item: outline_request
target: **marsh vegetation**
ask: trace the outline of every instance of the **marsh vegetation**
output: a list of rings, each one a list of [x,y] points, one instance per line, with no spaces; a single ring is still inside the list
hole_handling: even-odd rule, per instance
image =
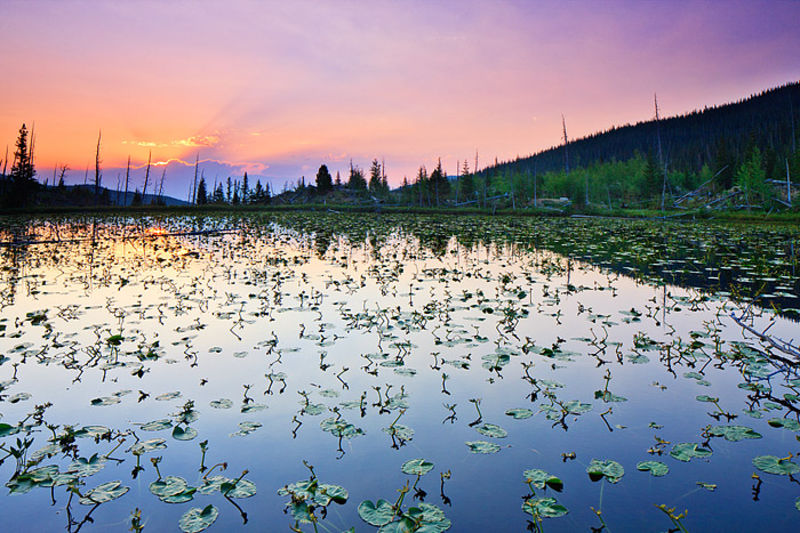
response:
[[[77,530],[130,529],[134,531],[256,529],[308,531],[624,531],[795,530],[800,520],[799,464],[800,394],[797,352],[800,232],[794,227],[555,219],[302,214],[224,215],[209,217],[4,218],[0,237],[0,474],[9,492],[1,498],[17,512],[3,517],[7,530]]]

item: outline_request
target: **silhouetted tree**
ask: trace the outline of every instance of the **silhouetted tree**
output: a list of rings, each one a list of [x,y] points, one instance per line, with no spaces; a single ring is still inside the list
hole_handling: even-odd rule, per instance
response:
[[[370,175],[368,187],[370,192],[375,195],[381,194],[382,185],[381,178],[381,166],[378,160],[374,159],[372,162],[370,169]]]
[[[213,196],[213,203],[217,204],[221,204],[225,203],[225,196],[222,184],[221,183],[216,186]]]
[[[203,205],[207,204],[208,198],[205,178],[201,176],[199,183],[197,187],[196,198],[196,203],[199,205]]]
[[[38,188],[38,184],[35,179],[36,172],[33,164],[32,157],[29,150],[28,131],[24,123],[19,131],[13,165],[9,177],[11,189],[10,196],[7,200],[8,205],[20,206],[32,203]]]
[[[319,194],[323,195],[328,193],[332,188],[332,178],[326,165],[324,164],[320,166],[320,167],[316,176],[316,183],[317,189]]]
[[[356,166],[353,166],[351,162],[349,181],[348,182],[348,188],[358,191],[363,191],[367,189],[367,183],[362,169]]]
[[[439,160],[436,167],[430,176],[430,183],[437,206],[438,206],[448,197],[450,190],[450,184],[447,178],[444,174],[441,164],[441,160]]]

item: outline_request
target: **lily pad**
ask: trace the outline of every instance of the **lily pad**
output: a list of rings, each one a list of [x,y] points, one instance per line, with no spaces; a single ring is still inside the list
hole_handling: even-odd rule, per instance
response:
[[[233,402],[229,399],[222,398],[222,399],[210,401],[209,405],[213,408],[218,409],[229,409],[233,406]]]
[[[107,397],[94,398],[89,402],[93,406],[107,406],[117,404],[121,402],[121,398],[114,396]]]
[[[10,425],[5,423],[0,423],[0,438],[18,433],[19,431],[19,427]]]
[[[327,410],[327,406],[324,404],[312,404],[310,403],[302,408],[303,414],[307,414],[312,416],[316,416],[322,414]]]
[[[242,406],[240,410],[241,413],[248,413],[261,411],[267,409],[267,405],[263,404],[253,403],[249,403]]]
[[[618,462],[611,460],[602,460],[592,459],[592,460],[586,471],[592,481],[596,481],[600,480],[604,477],[611,483],[617,483],[624,474],[624,468]]]
[[[155,400],[160,401],[167,401],[178,398],[182,395],[179,391],[175,391],[173,392],[164,393],[155,397]]]
[[[698,401],[710,403],[715,403],[719,401],[719,398],[713,397],[706,395],[700,395],[696,396],[696,398],[697,402]]]
[[[413,459],[405,462],[401,468],[402,472],[408,475],[416,475],[421,476],[427,474],[434,466],[434,464],[423,459]]]
[[[349,497],[349,493],[345,488],[338,485],[328,484],[320,484],[318,491],[319,494],[327,496],[331,500],[340,505],[345,503]]]
[[[567,508],[560,504],[553,498],[530,498],[522,504],[523,511],[535,517],[546,517],[551,518],[560,517],[566,515],[568,512]]]
[[[726,425],[722,426],[715,426],[709,429],[708,434],[715,436],[723,436],[727,441],[737,442],[746,439],[757,439],[762,438],[762,435],[748,427],[736,425]]]
[[[149,487],[151,493],[162,499],[169,496],[173,496],[184,492],[187,488],[187,483],[183,478],[175,476],[166,476],[166,477],[151,483]]]
[[[381,499],[374,503],[370,500],[362,501],[358,507],[358,514],[363,520],[371,525],[380,527],[390,523],[395,513],[392,504],[385,500]]]
[[[526,482],[541,490],[545,489],[545,487],[549,487],[556,491],[560,492],[563,488],[563,482],[560,478],[553,476],[542,470],[538,469],[530,469],[524,471],[523,474]]]
[[[203,509],[197,508],[193,508],[182,515],[179,521],[179,528],[185,533],[198,533],[209,527],[218,517],[218,511],[213,505],[209,504]]]
[[[165,439],[159,438],[155,438],[144,441],[141,441],[131,446],[128,451],[135,455],[141,455],[148,452],[167,448]]]
[[[364,434],[363,430],[347,422],[343,419],[337,419],[332,417],[324,420],[320,423],[320,427],[325,431],[330,433],[338,437],[351,438]]]
[[[140,427],[143,431],[158,431],[166,429],[172,427],[172,422],[168,419],[161,419],[141,424]]]
[[[253,496],[257,493],[257,488],[254,482],[246,479],[241,479],[237,481],[231,480],[224,482],[220,485],[220,491],[223,495],[234,498],[248,498]]]
[[[386,428],[382,428],[382,431],[390,435],[398,438],[402,440],[411,440],[415,433],[413,429],[407,426],[400,424],[393,424],[395,425]]]
[[[660,461],[644,461],[638,463],[636,467],[639,471],[643,471],[644,472],[649,471],[652,475],[656,477],[660,477],[666,475],[669,471],[669,467],[664,463]]]
[[[69,474],[73,474],[78,477],[86,477],[94,475],[98,472],[105,466],[106,460],[105,458],[99,457],[95,454],[90,459],[82,458],[78,458],[69,465],[65,473]]]
[[[492,443],[484,441],[473,441],[464,443],[470,448],[471,453],[475,453],[486,454],[497,453],[501,449],[499,445]]]
[[[794,419],[776,418],[772,419],[768,420],[768,424],[773,427],[778,428],[782,428],[787,429],[791,431],[800,431],[800,422]]]
[[[510,409],[505,412],[505,414],[514,418],[515,419],[526,419],[532,417],[534,413],[532,410],[525,408],[513,408],[515,409]]]
[[[175,426],[172,433],[173,438],[177,440],[186,441],[194,439],[198,435],[198,431],[195,429],[190,427],[182,428],[179,426]]]
[[[702,447],[696,443],[680,443],[673,446],[673,448],[670,452],[670,456],[676,459],[684,462],[688,462],[693,458],[704,458],[711,455],[713,451]]]
[[[507,431],[500,427],[494,424],[489,423],[485,423],[475,429],[484,436],[495,438],[504,438],[508,435]]]
[[[78,501],[84,505],[94,505],[111,501],[120,497],[129,491],[129,487],[121,486],[121,481],[110,481],[97,486],[89,491],[82,497]]]
[[[780,458],[770,455],[765,455],[754,458],[752,462],[755,467],[764,472],[779,475],[793,475],[800,472],[800,465],[797,464],[791,461],[791,456],[784,458]]]

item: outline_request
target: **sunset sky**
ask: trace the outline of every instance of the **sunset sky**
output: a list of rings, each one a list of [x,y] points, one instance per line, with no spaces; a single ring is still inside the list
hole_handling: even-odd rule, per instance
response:
[[[138,1],[4,0],[0,28],[0,140],[11,152],[21,123],[36,127],[36,165],[41,179],[52,176],[53,164],[69,164],[68,183],[82,182],[86,165],[93,165],[98,133],[101,129],[104,185],[113,188],[129,154],[135,164],[134,181],[140,188],[149,149],[158,163],[167,163],[167,193],[185,199],[196,154],[209,182],[231,176],[271,177],[276,188],[303,175],[311,182],[321,162],[346,176],[349,160],[366,169],[373,158],[384,159],[390,183],[396,186],[423,164],[432,167],[439,156],[449,174],[455,173],[458,160],[474,162],[476,148],[482,165],[529,154],[560,143],[562,112],[571,138],[653,117],[653,93],[657,91],[662,114],[672,115],[738,99],[800,78],[800,1],[745,2],[474,1],[225,1]]]

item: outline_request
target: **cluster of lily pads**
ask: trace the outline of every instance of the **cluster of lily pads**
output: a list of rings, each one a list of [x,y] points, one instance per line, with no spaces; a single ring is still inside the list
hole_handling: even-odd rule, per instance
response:
[[[230,502],[246,524],[248,516],[235,500],[255,496],[255,483],[244,476],[226,478],[205,467],[209,439],[230,454],[282,422],[292,439],[319,442],[312,460],[341,460],[380,445],[393,453],[429,441],[419,428],[440,421],[442,440],[461,430],[470,431],[459,447],[471,461],[503,461],[519,449],[528,435],[598,424],[601,431],[658,432],[630,463],[620,458],[593,459],[584,467],[589,479],[620,483],[627,466],[660,478],[671,473],[665,459],[681,463],[721,461],[713,443],[768,442],[764,447],[750,447],[752,465],[758,472],[792,477],[800,471],[789,446],[772,436],[800,430],[800,378],[792,361],[780,360],[764,340],[747,335],[727,317],[733,310],[761,330],[781,336],[791,329],[792,308],[770,309],[769,302],[791,302],[797,285],[792,230],[768,228],[744,232],[716,226],[569,221],[409,218],[285,214],[246,218],[111,219],[97,224],[71,219],[56,224],[33,221],[6,226],[2,256],[0,339],[0,452],[10,492],[20,495],[45,486],[55,502],[56,488],[64,486],[69,531],[90,526],[94,509],[131,492],[121,479],[104,480],[110,464],[125,465],[131,476],[154,475],[148,486],[156,501],[188,507],[177,522],[184,531],[202,531],[221,515],[210,496]],[[365,500],[350,514],[383,531],[445,531],[468,510],[443,511],[427,501],[408,506],[405,497],[434,466],[421,459],[404,462],[402,472],[416,478],[402,487],[397,500]],[[310,478],[281,488],[296,531],[309,523],[315,530],[333,503],[347,507],[348,490],[319,482],[309,464]],[[675,393],[698,401],[687,418],[695,427],[690,438],[671,419],[643,427],[630,413],[639,402],[638,375],[653,380],[652,389],[706,392]],[[534,529],[589,504],[547,494],[564,490],[563,480],[534,468],[522,474],[530,491],[521,504]],[[202,435],[200,476],[161,475],[160,468]],[[48,405],[59,392],[105,422],[86,425]],[[614,299],[634,290],[620,271],[653,283],[647,299],[619,303]],[[697,271],[719,279],[714,293],[664,285],[664,279],[689,284]],[[781,243],[767,259],[740,251],[767,236]],[[30,376],[38,371],[60,376],[60,391],[39,390]],[[145,528],[149,505],[138,500],[130,519],[133,530]],[[134,421],[106,422],[117,406],[137,409]],[[687,519],[670,503],[660,509],[680,529]],[[92,507],[82,520],[71,516],[72,497]],[[246,466],[261,486],[267,465],[256,459]],[[734,394],[722,385],[730,375],[742,377]],[[270,414],[295,403],[288,418],[279,422]],[[721,485],[718,480],[692,482],[709,492]],[[554,471],[555,456],[542,456],[541,467]],[[165,390],[160,374],[173,375],[175,386]],[[596,511],[601,523],[624,520]],[[760,283],[739,283],[741,271]]]

